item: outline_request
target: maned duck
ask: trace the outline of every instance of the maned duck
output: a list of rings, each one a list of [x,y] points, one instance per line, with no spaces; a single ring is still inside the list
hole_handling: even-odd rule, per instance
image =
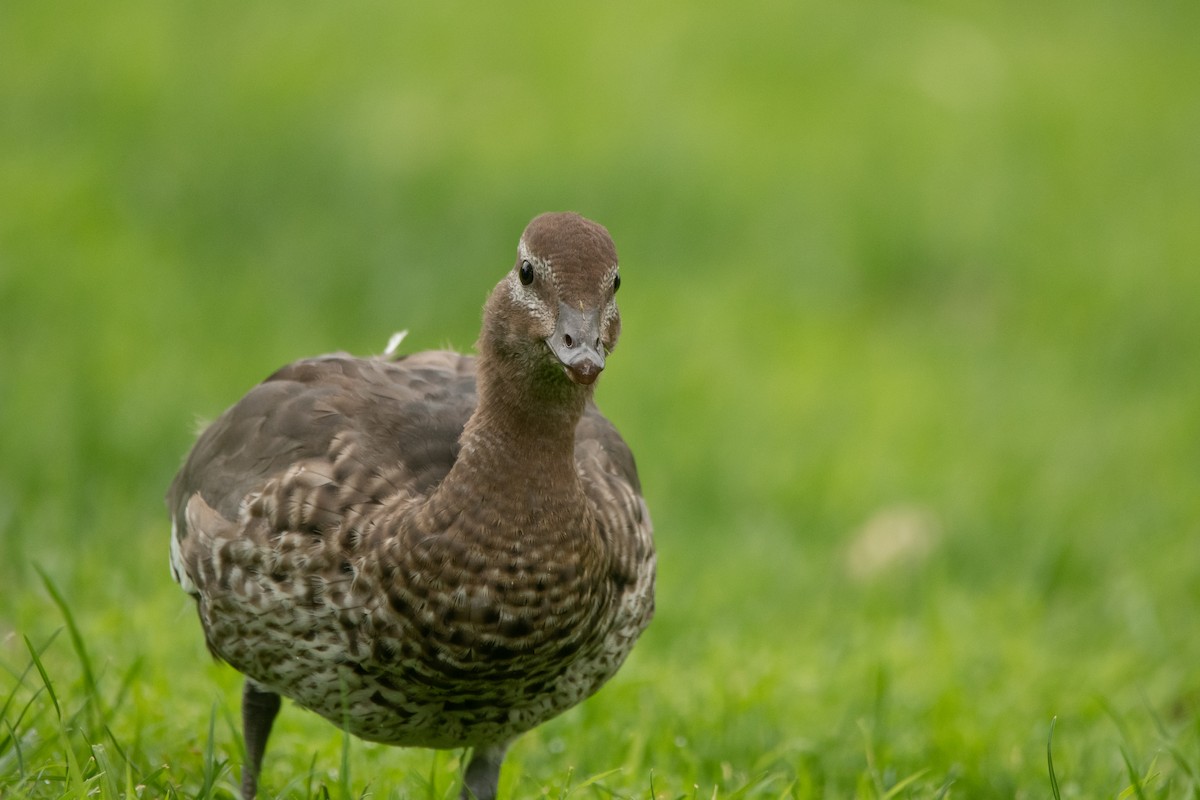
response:
[[[175,580],[195,598],[210,652],[244,673],[243,718],[246,754],[241,790],[245,800],[254,798],[266,742],[283,694],[363,739],[403,746],[470,749],[461,797],[494,799],[503,756],[515,737],[587,698],[615,673],[652,617],[655,565],[651,523],[629,447],[591,401],[595,382],[619,336],[620,318],[614,296],[620,284],[616,249],[605,227],[571,212],[535,217],[519,240],[516,263],[486,300],[477,358],[439,350],[392,358],[319,357],[285,365],[204,430],[166,496],[173,519],[170,560]]]

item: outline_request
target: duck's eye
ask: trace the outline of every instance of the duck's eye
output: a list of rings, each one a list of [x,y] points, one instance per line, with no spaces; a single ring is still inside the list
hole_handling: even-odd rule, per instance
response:
[[[621,283],[620,273],[615,273],[613,280],[613,290],[614,294],[619,290]]]
[[[527,286],[533,283],[535,275],[534,269],[529,260],[522,260],[519,270],[519,277],[522,284]]]

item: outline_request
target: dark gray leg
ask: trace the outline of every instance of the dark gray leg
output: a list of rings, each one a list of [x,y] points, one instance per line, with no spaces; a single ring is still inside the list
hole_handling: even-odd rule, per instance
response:
[[[244,685],[242,709],[246,761],[243,767],[242,786],[242,800],[255,800],[259,774],[267,740],[274,720],[280,708],[281,702],[279,695],[261,688],[248,678]]]
[[[461,800],[496,800],[500,770],[509,742],[476,747],[466,768]]]

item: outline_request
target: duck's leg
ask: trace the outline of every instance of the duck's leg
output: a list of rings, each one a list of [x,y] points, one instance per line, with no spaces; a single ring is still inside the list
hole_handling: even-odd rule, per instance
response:
[[[246,753],[246,760],[243,767],[242,786],[242,800],[255,800],[260,769],[266,745],[273,723],[281,704],[280,696],[273,692],[263,689],[247,678],[244,685],[242,708],[244,740]]]
[[[496,800],[500,770],[509,742],[476,747],[466,768],[461,800]]]

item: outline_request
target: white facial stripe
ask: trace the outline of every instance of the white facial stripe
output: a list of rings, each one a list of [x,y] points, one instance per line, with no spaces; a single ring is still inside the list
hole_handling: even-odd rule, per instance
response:
[[[522,285],[519,278],[515,272],[510,272],[507,280],[510,298],[517,305],[528,311],[532,316],[550,327],[554,325],[554,316],[536,292],[530,291],[530,287]]]
[[[527,261],[533,266],[536,276],[544,280],[549,277],[553,280],[553,274],[550,268],[550,263],[533,254],[529,248],[523,236],[518,244],[518,256],[520,260]]]
[[[609,300],[605,307],[602,317],[602,326],[605,330],[619,314],[615,293],[609,295]],[[618,264],[614,264],[606,272],[604,282],[610,287],[615,280],[619,270]]]
[[[602,320],[606,323],[618,316],[619,310],[615,298],[608,301],[602,314]]]
[[[601,323],[601,331],[608,331],[610,327],[619,317],[619,312],[615,299],[610,299],[606,305],[602,314]]]

